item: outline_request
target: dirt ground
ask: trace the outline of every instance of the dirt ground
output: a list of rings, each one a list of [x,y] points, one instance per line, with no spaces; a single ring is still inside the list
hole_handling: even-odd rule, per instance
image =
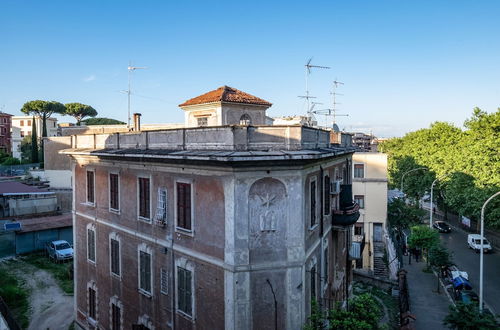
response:
[[[27,287],[31,290],[30,297],[30,303],[31,309],[29,330],[67,330],[74,319],[74,301],[73,296],[68,296],[60,289],[52,275],[44,270],[39,269],[18,259],[19,266],[16,270],[16,274],[26,280]]]

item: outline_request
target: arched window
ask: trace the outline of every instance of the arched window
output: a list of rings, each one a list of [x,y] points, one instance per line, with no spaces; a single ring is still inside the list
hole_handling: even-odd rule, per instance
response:
[[[240,125],[244,125],[246,126],[251,125],[251,117],[247,114],[245,114],[240,117]]]

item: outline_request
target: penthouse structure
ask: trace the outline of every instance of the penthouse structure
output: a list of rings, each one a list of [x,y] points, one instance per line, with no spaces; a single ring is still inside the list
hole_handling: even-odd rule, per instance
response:
[[[251,95],[226,86],[180,104],[186,115],[186,128],[142,132],[136,116],[134,132],[71,136],[69,148],[60,152],[70,156],[74,181],[74,208],[76,321],[86,329],[241,329],[301,329],[310,313],[312,300],[317,300],[324,309],[346,299],[350,281],[349,257],[350,229],[359,217],[358,205],[353,202],[351,186],[352,149],[330,145],[330,132],[303,126],[265,126],[265,111],[271,104]]]

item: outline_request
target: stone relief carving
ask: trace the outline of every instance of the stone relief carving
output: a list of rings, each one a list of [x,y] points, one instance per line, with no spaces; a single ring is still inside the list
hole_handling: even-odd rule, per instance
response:
[[[260,232],[274,232],[286,224],[286,206],[285,208],[286,190],[284,184],[278,180],[270,178],[265,178],[257,181],[253,184],[250,190],[249,197],[250,221],[252,230],[255,232],[255,222],[258,222],[258,228]],[[283,222],[281,226],[279,222]]]

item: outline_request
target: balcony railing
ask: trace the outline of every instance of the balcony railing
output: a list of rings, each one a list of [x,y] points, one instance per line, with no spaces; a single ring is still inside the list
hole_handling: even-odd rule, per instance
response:
[[[364,249],[365,243],[365,236],[364,234],[362,235],[354,235],[352,239],[351,245],[349,251],[349,255],[351,260],[357,260],[362,259],[362,254]]]

